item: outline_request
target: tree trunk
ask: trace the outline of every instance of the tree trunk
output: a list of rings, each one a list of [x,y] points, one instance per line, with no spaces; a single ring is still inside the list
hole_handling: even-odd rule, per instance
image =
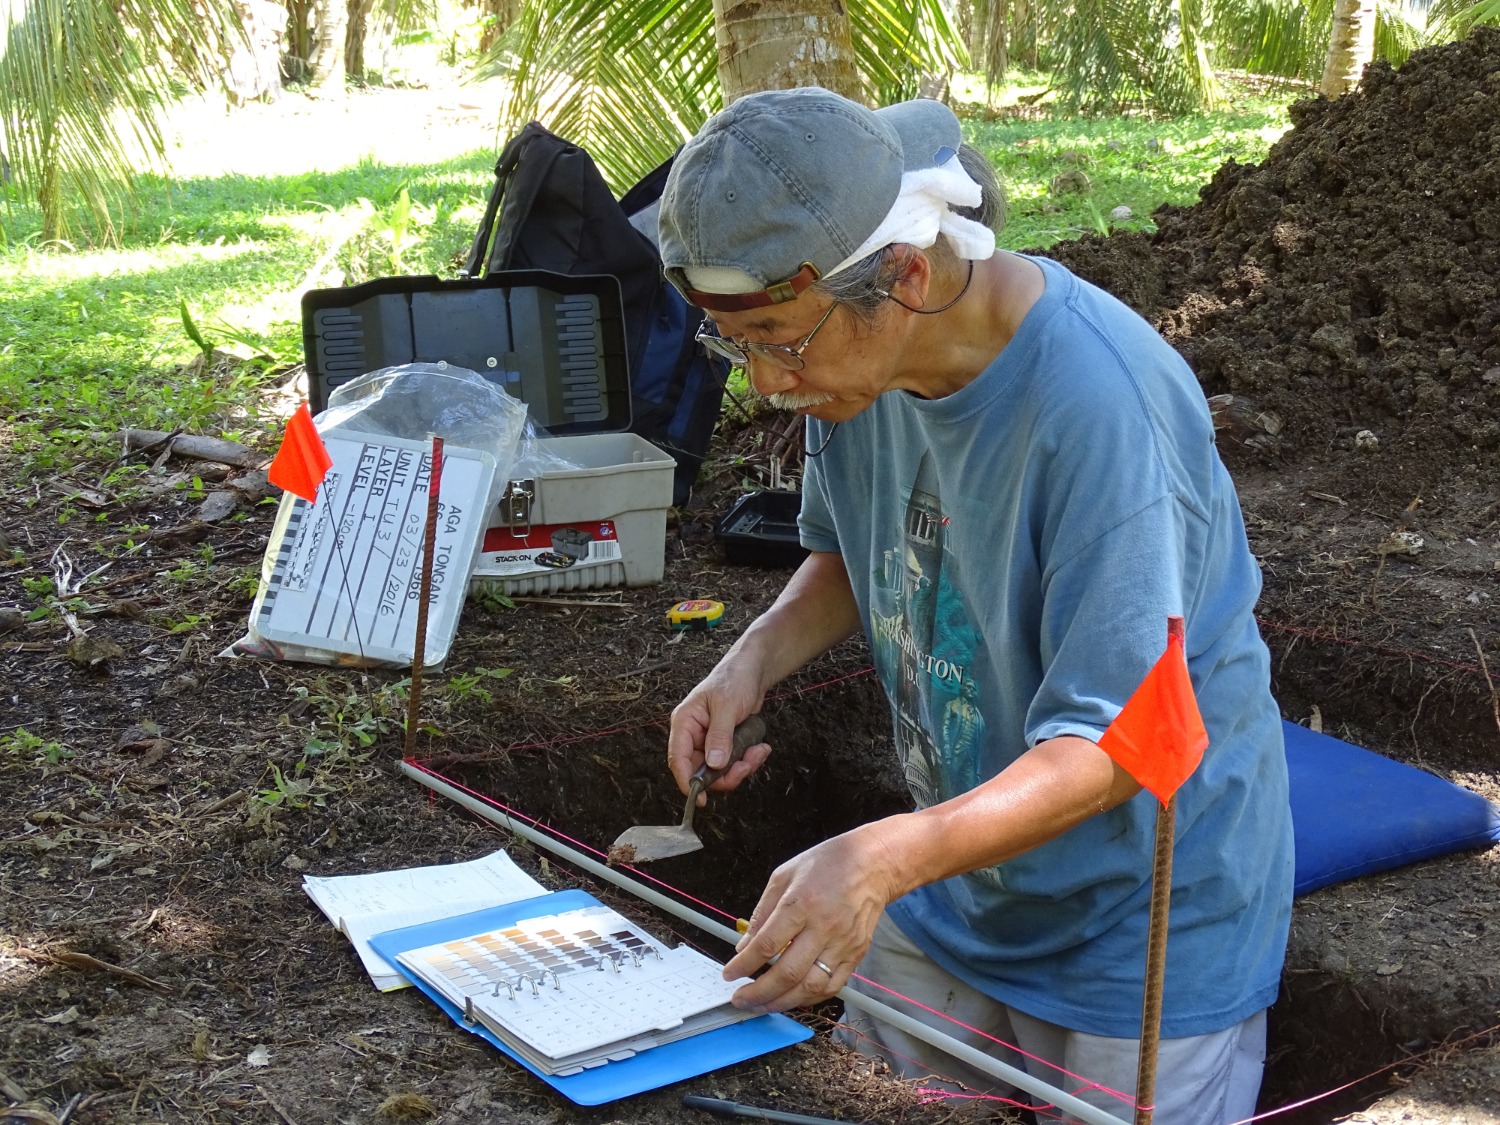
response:
[[[1320,90],[1327,98],[1337,98],[1353,89],[1360,81],[1365,66],[1373,60],[1376,16],[1376,0],[1335,0],[1332,32]]]
[[[746,93],[803,86],[820,86],[856,100],[865,100],[866,92],[856,64],[847,13],[839,0],[713,0],[718,45],[718,73],[725,106]]]
[[[348,21],[345,36],[345,66],[347,74],[353,76],[356,82],[362,82],[366,75],[365,51],[370,13],[374,0],[347,0],[347,15]]]
[[[308,75],[308,59],[311,53],[312,40],[309,29],[310,12],[308,0],[287,0],[288,20],[283,47],[283,68],[289,80],[300,82],[306,80]]]
[[[347,21],[348,17],[346,0],[313,0],[311,6],[313,14],[312,42],[308,58],[309,84],[319,94],[326,97],[343,97],[345,90],[345,54]]]
[[[480,4],[484,21],[479,44],[479,50],[482,55],[488,53],[495,45],[511,24],[518,20],[522,0],[481,0]]]

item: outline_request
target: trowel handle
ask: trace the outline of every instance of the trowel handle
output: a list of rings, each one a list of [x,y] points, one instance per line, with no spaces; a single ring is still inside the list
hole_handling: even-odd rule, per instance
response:
[[[734,729],[730,759],[722,769],[711,769],[706,762],[690,778],[688,801],[690,806],[695,806],[698,794],[722,777],[735,762],[739,761],[747,749],[764,741],[766,734],[765,722],[759,714],[751,714]]]

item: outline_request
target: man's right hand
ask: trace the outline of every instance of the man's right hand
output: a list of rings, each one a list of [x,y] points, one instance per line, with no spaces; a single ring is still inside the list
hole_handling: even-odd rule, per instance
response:
[[[672,715],[668,746],[668,765],[682,792],[687,794],[691,777],[706,762],[711,769],[722,769],[730,759],[734,728],[748,716],[759,711],[764,696],[759,675],[735,668],[739,662],[732,652],[675,708]],[[770,744],[760,743],[747,748],[743,756],[710,788],[731,791],[759,767],[771,753]],[[700,794],[700,806],[707,798]]]

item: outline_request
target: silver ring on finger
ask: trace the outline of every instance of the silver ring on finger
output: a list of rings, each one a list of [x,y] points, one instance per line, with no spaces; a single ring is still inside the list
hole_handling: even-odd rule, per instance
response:
[[[815,960],[814,964],[818,969],[822,970],[825,974],[831,978],[834,974],[832,969],[820,960]]]

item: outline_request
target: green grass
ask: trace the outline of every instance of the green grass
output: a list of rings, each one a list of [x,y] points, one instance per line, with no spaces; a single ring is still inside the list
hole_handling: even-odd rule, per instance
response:
[[[1017,96],[1046,90],[1041,82],[1023,77],[995,100],[993,121],[973,113],[964,119],[965,140],[990,157],[1005,184],[1008,206],[1001,246],[1015,250],[1042,248],[1083,234],[1155,229],[1149,215],[1162,204],[1191,205],[1197,201],[1199,189],[1231,158],[1241,163],[1260,163],[1273,142],[1288,128],[1287,100],[1246,93],[1233,97],[1231,109],[1162,120],[1145,115],[1092,118],[1055,115],[1017,104]],[[1129,220],[1111,220],[1111,212],[1124,205],[1133,213]],[[1082,173],[1085,183],[1070,173]]]
[[[69,457],[72,444],[125,426],[210,432],[251,440],[263,429],[262,392],[301,357],[300,296],[307,289],[360,281],[397,272],[453,274],[479,220],[495,157],[481,150],[432,166],[414,167],[365,161],[339,172],[257,177],[234,175],[169,184],[158,177],[143,177],[141,194],[118,227],[118,246],[37,248],[38,215],[18,206],[6,215],[6,244],[0,252],[0,415],[10,420],[13,442],[34,470],[54,469]],[[202,352],[184,321],[184,312],[205,344],[252,361],[242,365],[193,363]]]
[[[264,442],[273,426],[264,403],[301,355],[300,295],[306,290],[403,272],[454,275],[480,217],[491,178],[493,150],[455,151],[448,158],[416,166],[372,154],[343,169],[287,173],[286,152],[277,153],[277,174],[203,176],[173,183],[148,176],[110,246],[39,246],[38,214],[14,202],[0,213],[0,412],[28,471],[56,471],[92,450],[114,452],[110,434],[122,427],[188,430]],[[1161,203],[1187,204],[1224,160],[1258,161],[1286,125],[1284,105],[1272,99],[1241,97],[1229,112],[1174,119],[1060,117],[1015,102],[1029,87],[1017,85],[996,101],[995,118],[965,117],[965,136],[994,160],[1008,188],[1009,220],[1001,244],[1011,249],[1042,248],[1064,238],[1106,229],[1148,229],[1150,212]],[[1080,170],[1090,181],[1087,193],[1058,194],[1051,186],[1055,176]],[[249,363],[206,363],[194,336]],[[369,138],[370,153],[401,150],[402,136]],[[1112,223],[1108,213],[1121,204],[1132,208],[1132,220]],[[455,141],[480,139],[457,130]]]

